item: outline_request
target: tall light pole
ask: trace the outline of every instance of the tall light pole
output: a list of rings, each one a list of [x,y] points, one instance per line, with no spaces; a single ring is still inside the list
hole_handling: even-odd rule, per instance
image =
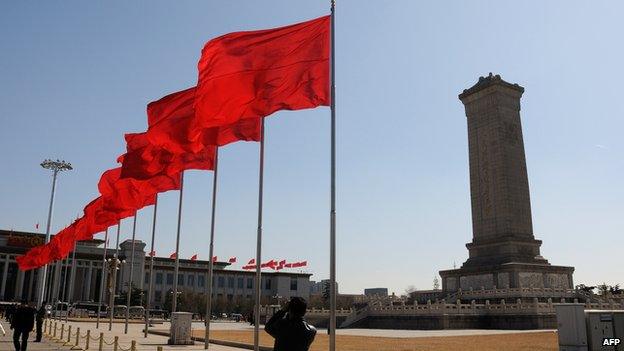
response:
[[[52,217],[53,210],[57,175],[59,172],[72,170],[73,168],[71,164],[63,160],[58,160],[54,161],[46,158],[40,165],[44,168],[53,171],[53,177],[51,195],[48,214],[46,229],[45,244],[49,243]],[[43,301],[45,290],[45,285],[47,269],[47,264],[41,268],[40,267],[37,284],[37,306],[40,307]]]

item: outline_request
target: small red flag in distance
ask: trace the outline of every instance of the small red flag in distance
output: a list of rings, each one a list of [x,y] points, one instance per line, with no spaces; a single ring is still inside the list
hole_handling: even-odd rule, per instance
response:
[[[154,257],[156,254],[156,252],[155,251],[151,251],[149,254],[150,257]]]
[[[168,257],[171,259],[175,259],[177,255],[176,254],[175,252],[173,253]]]
[[[194,261],[198,259],[198,255],[196,254],[195,254],[190,258],[193,262]]]
[[[316,107],[323,105],[328,106],[330,102],[329,79],[330,35],[330,16],[324,16],[313,20],[273,29],[229,33],[211,40],[204,46],[198,65],[198,82],[195,94],[194,108],[199,125],[203,128],[228,125],[245,118],[260,118],[268,116],[279,110],[296,110]]]
[[[215,262],[217,262],[218,258],[217,256],[213,256],[212,259],[213,264]]]
[[[39,223],[36,223],[35,228],[38,229],[39,229]]]
[[[250,259],[247,264],[247,265],[251,265],[255,264],[255,259]]]
[[[230,263],[235,263],[237,262],[237,258],[235,257],[230,257],[228,261]]]

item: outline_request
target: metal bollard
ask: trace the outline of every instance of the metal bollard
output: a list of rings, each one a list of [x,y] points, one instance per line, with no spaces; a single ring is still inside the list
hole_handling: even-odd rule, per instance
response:
[[[114,337],[113,351],[118,351],[118,345],[119,337],[117,336]]]
[[[43,329],[43,334],[45,335],[47,332],[47,320],[44,320]]]
[[[134,340],[131,341],[131,346],[130,350],[132,351],[136,351],[136,341]]]
[[[62,341],[64,338],[64,324],[61,324],[61,331],[59,341]]]
[[[53,338],[56,338],[57,332],[57,322],[54,322]]]
[[[89,350],[90,342],[90,330],[87,330],[86,337],[85,346],[84,350]]]
[[[72,344],[71,341],[71,337],[72,331],[71,333],[72,327],[70,324],[68,327],[67,340],[63,340],[63,338],[61,338],[61,342],[65,341],[63,345],[64,346],[68,346]]]
[[[80,329],[79,327],[77,328],[75,345],[77,347],[79,344],[80,333]]]
[[[163,351],[163,350],[162,346],[158,346],[157,349],[157,351]]]
[[[104,334],[102,331],[100,334],[99,344],[99,348],[98,351],[103,351],[104,338]]]

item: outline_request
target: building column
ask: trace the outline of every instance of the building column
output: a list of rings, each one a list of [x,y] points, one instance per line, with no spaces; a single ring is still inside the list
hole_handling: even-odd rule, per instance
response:
[[[34,278],[36,270],[32,269],[34,270],[30,270],[28,285],[27,292],[27,297],[26,297],[30,302],[33,296],[34,280]],[[34,299],[35,301],[36,299],[36,295]]]
[[[0,288],[0,298],[1,296],[4,301],[5,297],[5,291],[7,278],[9,262],[9,256],[8,253],[5,257],[2,278]]]
[[[86,285],[85,290],[84,300],[88,301],[91,300],[91,296],[90,298],[91,293],[92,277],[92,272],[93,268],[91,264],[91,262],[89,262],[89,267],[88,265],[87,272],[85,282]]]
[[[15,297],[17,300],[21,300],[23,291],[24,280],[25,276],[24,271],[18,269],[17,273],[16,290]]]

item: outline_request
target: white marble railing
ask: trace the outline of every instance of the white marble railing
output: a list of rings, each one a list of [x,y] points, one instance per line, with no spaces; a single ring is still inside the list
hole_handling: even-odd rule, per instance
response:
[[[453,304],[444,303],[404,305],[400,306],[370,306],[366,308],[368,316],[399,315],[430,315],[453,314],[479,315],[486,314],[528,314],[555,313],[554,302],[539,302],[523,303],[519,301],[515,303],[505,303],[504,300],[498,304],[491,304],[487,302],[483,304],[472,303],[468,304],[457,303]],[[624,309],[624,303],[618,303],[613,300],[607,303],[585,303],[585,309]]]

